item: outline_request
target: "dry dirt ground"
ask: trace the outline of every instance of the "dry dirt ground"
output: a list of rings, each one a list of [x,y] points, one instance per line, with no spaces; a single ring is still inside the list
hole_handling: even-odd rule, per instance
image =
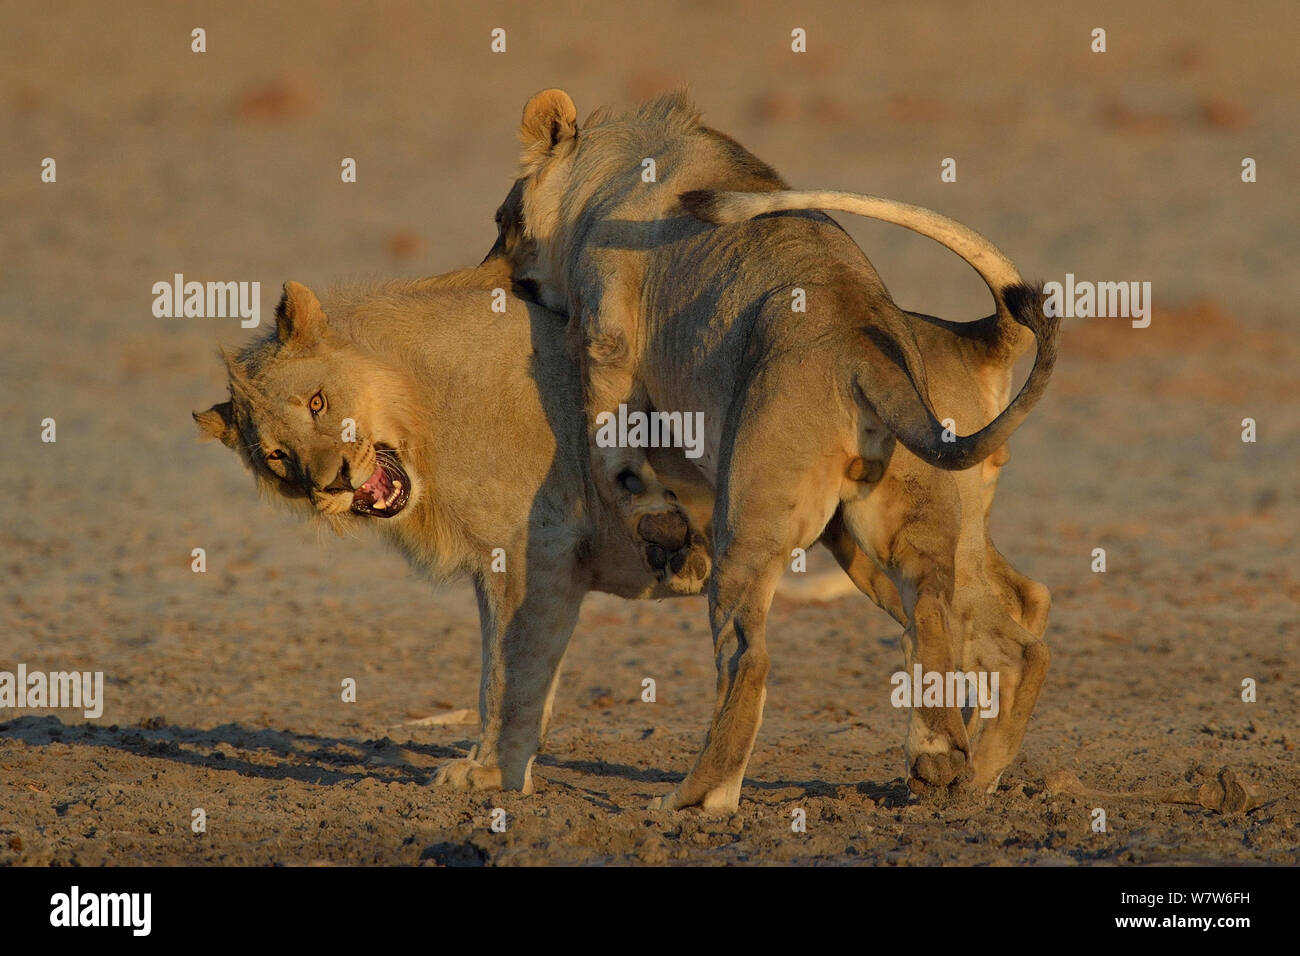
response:
[[[470,5],[52,4],[4,2],[0,35],[0,429],[10,477],[0,503],[0,669],[103,671],[107,704],[97,721],[70,710],[0,711],[0,864],[1099,864],[1300,862],[1296,541],[1300,450],[1296,150],[1300,118],[1293,4],[800,4]],[[911,801],[902,778],[904,713],[889,706],[889,675],[901,665],[898,627],[863,598],[776,602],[769,627],[773,666],[766,716],[736,815],[645,811],[690,765],[712,707],[712,664],[703,602],[626,603],[594,595],[570,649],[536,795],[448,793],[427,784],[435,766],[471,745],[472,724],[412,722],[475,706],[479,652],[473,600],[463,582],[432,587],[374,541],[330,538],[262,504],[231,453],[196,442],[189,412],[221,398],[225,382],[213,348],[245,336],[234,319],[155,319],[151,284],[173,277],[261,281],[266,318],[285,278],[320,286],[351,275],[421,275],[477,261],[493,240],[491,214],[512,178],[516,118],[527,95],[548,85],[569,88],[581,108],[632,101],[686,83],[713,124],[733,134],[798,185],[858,189],[933,206],[992,236],[1029,276],[1153,282],[1154,317],[1146,330],[1119,319],[1070,320],[1052,388],[1015,439],[994,510],[994,538],[1013,563],[1052,588],[1052,668],[1023,749],[996,794],[936,805]],[[975,276],[918,236],[846,220],[902,305],[960,319],[986,313],[986,295]],[[1131,791],[1202,783],[1225,766],[1266,791],[1268,803],[1248,814],[1052,793],[1047,777],[1068,770],[1093,789]],[[490,29],[507,29],[507,53],[489,52]],[[791,28],[807,29],[808,53],[790,52]],[[358,182],[340,183],[341,158],[357,159]],[[207,29],[207,53],[190,52],[192,28]],[[1092,28],[1107,29],[1107,53],[1090,52]],[[57,183],[40,182],[42,158],[57,159]],[[508,811],[506,833],[488,829],[494,806]],[[957,182],[939,182],[943,158],[957,159]],[[1257,160],[1258,183],[1241,182],[1242,158]],[[356,703],[339,700],[344,677],[359,682]],[[194,547],[207,549],[207,573],[190,571]],[[657,702],[640,701],[642,678],[657,680]],[[44,418],[57,420],[57,443],[39,440]],[[1241,702],[1242,679],[1257,681],[1257,702]],[[1091,571],[1093,548],[1106,549],[1107,572]],[[807,833],[791,832],[793,809],[806,810]],[[1258,441],[1240,440],[1246,417],[1257,421]],[[1095,806],[1107,811],[1106,833],[1090,827]],[[206,834],[191,832],[194,809],[206,811]]]

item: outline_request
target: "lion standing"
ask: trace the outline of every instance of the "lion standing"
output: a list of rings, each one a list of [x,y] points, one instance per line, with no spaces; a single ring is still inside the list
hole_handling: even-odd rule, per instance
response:
[[[579,336],[595,485],[642,542],[646,563],[688,576],[702,572],[698,541],[638,449],[598,447],[594,425],[620,405],[704,412],[706,441],[697,467],[717,495],[712,522],[714,568],[708,588],[718,682],[714,718],[695,767],[662,805],[734,809],[761,718],[768,665],[764,627],[772,593],[792,549],[811,545],[836,518],[858,548],[876,562],[898,591],[913,653],[931,671],[957,666],[950,622],[962,515],[956,487],[939,488],[929,512],[893,514],[892,505],[908,497],[873,495],[898,441],[928,467],[968,469],[1001,448],[1044,390],[1054,360],[1057,325],[1042,313],[1040,296],[984,238],[934,213],[890,203],[905,223],[953,248],[979,271],[997,300],[994,334],[1025,325],[1040,344],[1034,370],[1012,403],[988,424],[972,395],[971,433],[960,438],[938,420],[926,401],[931,389],[910,318],[894,304],[867,258],[835,223],[818,212],[788,212],[709,228],[680,199],[698,190],[777,191],[786,186],[773,171],[728,137],[703,125],[682,95],[665,96],[624,115],[597,110],[579,133],[573,101],[561,90],[547,90],[532,98],[523,112],[521,174],[497,217],[501,228],[495,252],[509,256],[516,279],[546,305],[571,315],[571,330]],[[914,712],[909,739],[909,773],[936,788],[969,778],[991,786],[1020,744],[1014,729],[991,752],[1000,756],[971,771],[971,740],[958,707]],[[1018,659],[1019,649],[1042,644],[1004,609],[986,622],[1026,679],[1012,682],[1013,711],[1026,719],[1041,682],[1042,657]],[[653,160],[654,177],[644,179],[645,160]]]

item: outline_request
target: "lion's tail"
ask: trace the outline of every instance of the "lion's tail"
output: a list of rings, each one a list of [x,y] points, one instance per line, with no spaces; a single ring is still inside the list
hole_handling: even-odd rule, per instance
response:
[[[695,217],[718,224],[736,223],[770,212],[816,209],[849,212],[903,226],[941,243],[969,263],[985,282],[997,303],[997,324],[990,339],[1003,345],[1008,359],[1025,350],[1031,336],[1036,346],[1036,358],[1028,378],[1010,404],[993,421],[973,434],[958,437],[936,420],[918,384],[924,381],[919,362],[891,336],[866,330],[877,350],[906,370],[910,389],[872,387],[863,381],[862,395],[903,445],[926,460],[951,471],[971,467],[1005,443],[1040,398],[1054,369],[1060,332],[1060,319],[1045,314],[1043,291],[1025,282],[1011,262],[989,240],[962,224],[925,208],[881,198],[839,191],[781,191],[757,193],[699,190],[681,194],[682,205]]]

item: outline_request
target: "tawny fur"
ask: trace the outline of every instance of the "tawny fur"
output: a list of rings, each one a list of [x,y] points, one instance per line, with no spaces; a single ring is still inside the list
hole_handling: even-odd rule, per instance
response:
[[[417,568],[436,578],[464,572],[473,578],[483,612],[482,735],[472,754],[440,768],[438,780],[457,786],[531,788],[531,761],[544,733],[560,661],[583,594],[594,588],[630,598],[665,597],[674,593],[646,574],[631,544],[598,502],[586,474],[577,367],[562,347],[561,317],[508,296],[505,315],[490,311],[490,296],[509,281],[499,260],[485,266],[429,279],[345,286],[331,291],[322,308],[301,285],[277,316],[277,329],[228,358],[232,398],[196,415],[202,435],[221,439],[255,473],[260,490],[342,531],[369,527],[385,535]],[[388,520],[325,513],[264,460],[266,453],[280,448],[305,461],[310,451],[340,458],[358,451],[338,438],[342,418],[354,417],[361,449],[379,442],[395,447],[418,489],[404,513]],[[951,339],[919,317],[917,327],[938,370],[961,392],[978,389],[990,411],[1005,402],[1010,377],[980,379]],[[897,590],[845,533],[837,516],[822,536],[855,583],[891,614],[903,618]],[[714,504],[712,491],[678,451],[656,448],[653,462],[697,522],[706,527]],[[937,473],[902,453],[894,457],[881,496],[911,473]],[[1014,577],[1003,578],[1003,594],[1016,614],[1047,613],[1024,599]],[[307,393],[322,385],[331,405],[327,421],[313,420],[303,412]],[[492,572],[490,555],[495,547],[506,548],[506,574]],[[981,488],[990,501],[997,470],[986,461]],[[309,312],[315,324],[291,332],[296,308]],[[501,448],[511,448],[510,469],[499,468]]]
[[[714,717],[702,751],[687,778],[659,805],[734,809],[762,713],[768,662],[764,631],[770,598],[792,550],[828,534],[846,568],[866,559],[877,571],[856,573],[855,581],[905,624],[904,653],[930,669],[951,670],[969,661],[1001,667],[1006,716],[982,734],[955,710],[914,712],[908,739],[908,768],[918,789],[945,787],[969,779],[988,789],[1016,752],[1045,671],[1045,589],[1014,573],[988,541],[984,522],[1004,444],[1041,393],[1051,369],[1058,326],[1041,313],[1039,298],[1022,283],[991,285],[999,307],[994,321],[964,337],[896,306],[861,252],[835,223],[816,211],[794,211],[706,226],[678,198],[697,191],[775,195],[786,186],[772,170],[729,138],[699,124],[698,112],[678,93],[625,113],[597,112],[579,131],[568,95],[551,89],[529,101],[521,128],[523,174],[502,208],[497,252],[510,258],[514,276],[543,302],[572,316],[571,333],[583,346],[587,415],[635,394],[657,409],[704,411],[706,440],[698,471],[718,495],[712,520],[714,572],[708,588],[719,684]],[[1011,359],[1025,340],[1002,319],[1027,325],[1040,343],[1029,383],[1008,406],[1009,393]],[[1013,267],[986,241],[960,226],[947,244],[977,267],[991,263],[1018,279]],[[928,220],[893,203],[923,232],[943,217]],[[656,160],[656,181],[639,176],[645,156]],[[806,313],[790,308],[795,289],[807,296]],[[958,427],[949,431],[935,412],[942,405]],[[597,484],[610,454],[594,454]],[[937,335],[943,359],[928,351]],[[894,453],[896,440],[916,454]]]
[[[436,278],[342,287],[325,296],[323,307],[306,287],[288,282],[275,329],[227,358],[231,398],[195,415],[202,436],[216,438],[238,453],[264,493],[344,531],[370,527],[387,537],[417,568],[436,578],[462,573],[473,578],[482,616],[484,665],[480,689],[481,739],[470,756],[441,768],[438,780],[461,786],[531,789],[531,761],[546,730],[559,664],[585,594],[595,589],[630,598],[655,598],[675,595],[645,572],[635,546],[604,512],[589,484],[578,372],[563,343],[562,318],[507,294],[505,314],[492,311],[495,290],[509,288],[509,274],[496,262]],[[376,443],[394,448],[414,487],[405,511],[389,519],[351,514],[352,491],[326,491],[346,459],[354,476],[374,470]],[[711,500],[688,480],[680,485],[683,501],[702,501],[699,521],[706,522]],[[313,419],[306,404],[319,388],[329,401],[326,413]],[[343,418],[355,419],[356,442],[342,441]],[[493,570],[494,549],[504,550],[505,572]],[[661,460],[667,474],[685,465]]]

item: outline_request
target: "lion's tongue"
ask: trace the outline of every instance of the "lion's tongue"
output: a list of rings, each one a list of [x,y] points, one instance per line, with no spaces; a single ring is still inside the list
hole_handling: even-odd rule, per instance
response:
[[[392,490],[392,486],[387,474],[382,467],[377,467],[375,471],[357,491],[354,496],[354,501],[358,500],[372,506],[377,502],[387,500]]]

